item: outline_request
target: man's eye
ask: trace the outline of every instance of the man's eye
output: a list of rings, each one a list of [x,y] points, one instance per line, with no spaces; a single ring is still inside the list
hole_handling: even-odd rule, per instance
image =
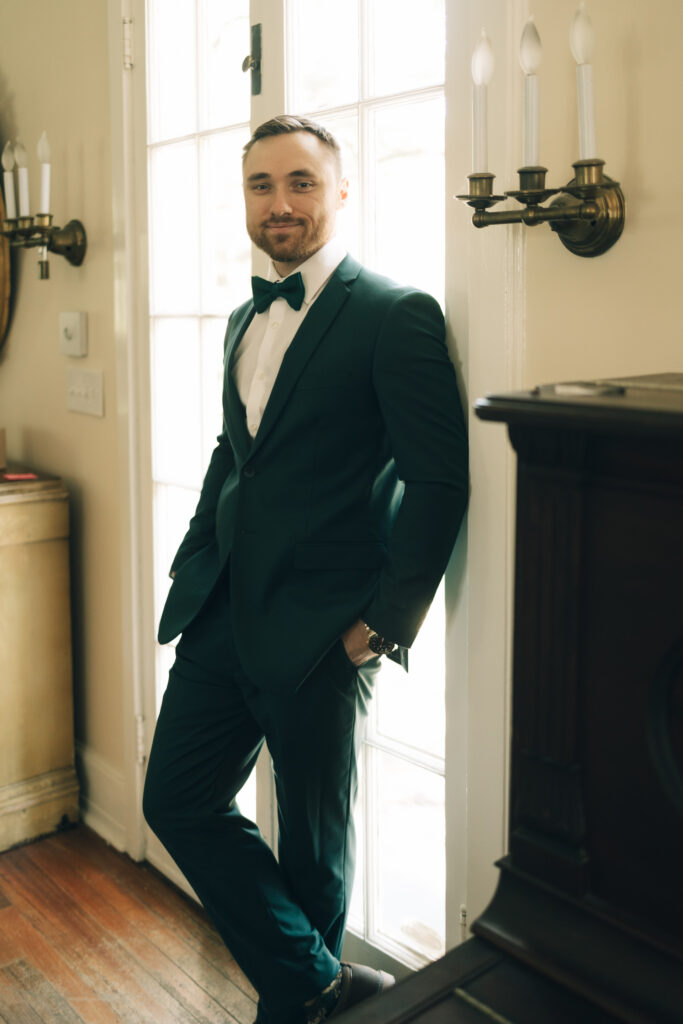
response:
[[[304,181],[296,182],[295,188],[299,190],[307,190],[313,187],[313,182]]]

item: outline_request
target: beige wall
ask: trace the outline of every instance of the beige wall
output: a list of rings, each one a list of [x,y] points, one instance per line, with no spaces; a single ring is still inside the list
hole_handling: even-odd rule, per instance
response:
[[[38,168],[35,147],[42,130],[46,128],[52,151],[52,207],[57,224],[77,216],[88,232],[88,252],[82,268],[73,268],[61,257],[50,257],[50,281],[38,281],[35,251],[20,253],[16,262],[13,321],[0,359],[0,426],[7,427],[8,457],[62,476],[71,494],[74,658],[77,737],[114,769],[121,770],[123,759],[122,712],[123,679],[120,574],[119,492],[113,322],[113,266],[111,164],[107,4],[101,0],[4,0],[0,7],[0,145],[19,134],[28,151],[32,202],[37,198]],[[66,410],[66,367],[70,365],[104,371],[105,418],[80,415]],[[89,319],[89,353],[86,359],[69,360],[58,351],[58,312],[86,311]]]
[[[596,259],[580,259],[567,252],[546,226],[527,232],[527,321],[524,383],[683,369],[681,259],[683,135],[680,124],[683,95],[683,61],[679,58],[683,31],[683,4],[678,0],[654,0],[648,4],[633,0],[588,0],[596,37],[594,64],[598,152],[606,162],[606,173],[620,181],[626,197],[627,217],[624,235],[613,249]],[[542,40],[544,57],[541,69],[541,161],[550,169],[549,180],[554,186],[571,178],[571,162],[578,157],[574,62],[568,46],[568,33],[577,0],[535,0],[531,5]]]

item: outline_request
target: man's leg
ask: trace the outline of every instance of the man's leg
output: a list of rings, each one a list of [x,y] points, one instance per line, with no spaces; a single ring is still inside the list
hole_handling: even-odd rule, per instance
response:
[[[273,855],[255,825],[241,815],[234,799],[251,770],[263,741],[263,731],[244,701],[240,666],[231,643],[227,599],[221,583],[203,611],[181,639],[159,717],[147,773],[144,802],[146,818],[193,887],[238,963],[259,993],[263,1011],[271,1024],[288,1024],[302,1019],[301,1006],[328,986],[339,972],[339,964],[305,914]]]
[[[294,694],[281,695],[246,689],[247,700],[264,731],[274,767],[278,804],[279,832],[279,864],[298,903],[322,937],[332,956],[339,959],[352,889],[355,858],[355,838],[353,812],[357,788],[357,753],[359,729],[373,690],[373,678],[380,666],[376,658],[358,670],[350,663],[340,640]]]

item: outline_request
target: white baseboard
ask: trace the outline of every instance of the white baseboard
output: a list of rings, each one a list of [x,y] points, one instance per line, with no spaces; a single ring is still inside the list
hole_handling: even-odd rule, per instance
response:
[[[179,888],[199,903],[199,899],[185,877],[155,835],[148,828],[145,860],[165,876]]]
[[[125,825],[125,787],[123,774],[86,745],[76,741],[76,759],[77,771],[81,785],[80,803],[82,820],[99,835],[120,851],[125,851],[127,846],[127,831]]]

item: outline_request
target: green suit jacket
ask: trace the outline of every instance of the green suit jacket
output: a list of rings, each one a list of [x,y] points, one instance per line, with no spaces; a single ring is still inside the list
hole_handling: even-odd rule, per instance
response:
[[[230,576],[232,628],[243,669],[254,684],[267,689],[296,688],[350,624],[360,616],[375,630],[406,648],[411,646],[446,566],[466,505],[468,486],[466,437],[454,370],[446,351],[443,315],[435,300],[421,291],[400,286],[365,269],[347,255],[313,305],[287,351],[255,439],[250,438],[232,370],[236,349],[255,312],[251,299],[232,313],[225,335],[224,424],[206,474],[196,511],[171,567],[174,578],[160,622],[159,642],[168,643],[195,618],[227,562]]]

